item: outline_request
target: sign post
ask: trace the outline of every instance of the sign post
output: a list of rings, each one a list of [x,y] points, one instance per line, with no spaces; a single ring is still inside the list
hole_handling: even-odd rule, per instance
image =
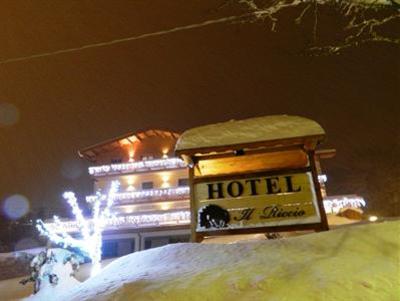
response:
[[[255,118],[239,121],[233,121],[191,129],[183,133],[177,144],[176,152],[189,164],[189,179],[191,190],[191,211],[192,241],[200,241],[207,236],[234,234],[280,232],[279,231],[313,230],[317,231],[328,230],[326,215],[324,211],[316,167],[314,151],[316,146],[324,137],[324,131],[317,123],[311,120],[295,116],[280,115]]]

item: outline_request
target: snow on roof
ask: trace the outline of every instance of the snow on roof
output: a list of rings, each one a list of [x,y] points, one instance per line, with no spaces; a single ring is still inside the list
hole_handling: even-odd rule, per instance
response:
[[[398,300],[398,251],[400,247],[398,232],[400,221],[356,226],[350,226],[336,230],[305,235],[287,239],[269,240],[236,244],[176,244],[134,253],[115,260],[97,275],[67,291],[57,301],[100,300],[157,300],[161,301],[184,300],[314,300]]]
[[[278,115],[251,118],[242,120],[233,120],[226,122],[202,126],[190,129],[184,132],[178,140],[176,147],[176,151],[180,151],[192,149],[197,149],[211,147],[226,146],[275,140],[314,136],[321,136],[320,139],[325,135],[325,131],[317,122],[300,116]]]
[[[108,152],[120,147],[122,145],[133,144],[137,141],[141,141],[144,139],[157,136],[163,138],[171,138],[176,140],[179,136],[179,133],[167,130],[155,129],[148,129],[148,130],[132,132],[127,133],[93,145],[89,146],[78,151],[78,155],[87,159],[92,162],[98,154]]]

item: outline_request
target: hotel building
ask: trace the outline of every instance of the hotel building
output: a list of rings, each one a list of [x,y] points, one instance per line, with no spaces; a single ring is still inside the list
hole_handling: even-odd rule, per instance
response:
[[[115,195],[113,208],[116,218],[109,222],[103,236],[103,257],[114,257],[137,251],[172,243],[189,241],[190,233],[189,227],[190,219],[190,210],[188,179],[188,173],[184,163],[181,159],[174,157],[174,148],[179,135],[175,132],[160,130],[148,130],[143,132],[130,133],[80,150],[79,155],[89,161],[91,165],[88,170],[94,184],[94,192],[107,193],[112,181],[116,180],[120,182],[119,192]],[[86,200],[90,203],[96,196],[91,194]]]
[[[122,256],[137,251],[161,246],[172,243],[190,241],[190,193],[188,183],[188,170],[185,164],[181,159],[174,156],[174,150],[179,134],[171,131],[152,129],[151,130],[129,133],[79,150],[79,156],[90,162],[88,171],[93,181],[93,194],[86,197],[87,202],[91,203],[96,197],[95,193],[106,194],[114,180],[119,180],[120,187],[114,198],[113,211],[117,217],[107,220],[105,230],[103,234],[103,258]],[[360,207],[365,206],[364,200],[358,196],[350,195],[327,197],[325,183],[327,179],[321,169],[320,160],[335,156],[335,150],[318,150],[316,154],[316,164],[326,214],[336,214],[342,207]],[[66,220],[62,222],[66,230],[71,234],[79,232],[75,221]]]

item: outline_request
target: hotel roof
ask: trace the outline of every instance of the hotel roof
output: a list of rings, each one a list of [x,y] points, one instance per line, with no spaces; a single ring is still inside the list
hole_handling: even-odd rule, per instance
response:
[[[178,133],[170,131],[157,129],[149,129],[149,130],[134,132],[130,132],[125,134],[84,148],[78,151],[79,156],[87,159],[90,161],[94,161],[97,155],[102,153],[111,151],[124,145],[133,144],[138,141],[141,141],[147,138],[156,136],[164,138],[169,138],[178,139],[179,135]]]

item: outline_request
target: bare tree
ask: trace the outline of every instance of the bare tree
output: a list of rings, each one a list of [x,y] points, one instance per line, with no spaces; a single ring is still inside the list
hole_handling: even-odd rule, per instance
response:
[[[268,25],[272,31],[279,31],[279,27],[286,27],[287,17],[283,18],[285,14],[291,15],[294,26],[307,25],[311,27],[309,31],[313,42],[307,51],[315,54],[337,54],[350,47],[356,47],[368,43],[387,43],[400,45],[400,0],[277,0],[227,0],[220,8],[239,5],[250,14],[237,22],[262,22]],[[323,23],[331,16],[335,16],[335,22],[329,21],[329,26]],[[331,39],[326,38],[331,35]]]

